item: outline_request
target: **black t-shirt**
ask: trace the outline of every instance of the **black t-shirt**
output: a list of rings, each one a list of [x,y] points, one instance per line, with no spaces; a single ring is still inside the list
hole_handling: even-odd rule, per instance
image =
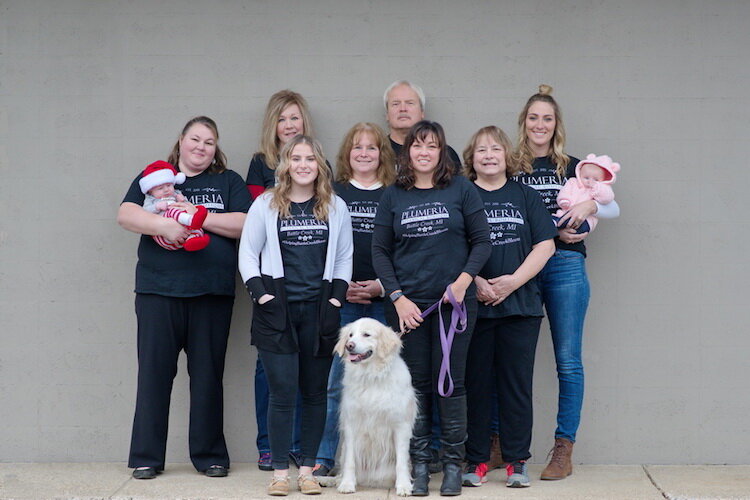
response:
[[[502,188],[494,191],[487,191],[476,185],[478,192],[484,203],[484,210],[490,227],[491,255],[479,275],[486,279],[514,273],[532,250],[532,246],[542,241],[554,238],[558,233],[541,199],[534,190],[509,179]],[[496,306],[487,306],[480,303],[478,317],[483,318],[500,318],[514,315],[543,317],[541,296],[535,278],[533,278]]]
[[[138,249],[138,261],[136,269],[136,292],[176,297],[190,297],[209,294],[234,296],[237,261],[236,240],[208,232],[212,239],[205,249],[194,252],[166,250],[157,244],[151,236],[142,235]],[[217,174],[202,173],[186,179],[179,187],[186,200],[195,205],[204,205],[211,213],[247,212],[251,202],[246,186],[238,174],[230,170]],[[140,173],[131,185],[123,201],[143,205],[145,196],[141,191],[138,182],[141,177]]]
[[[466,224],[472,215],[482,211],[483,204],[474,186],[464,177],[454,177],[446,188],[440,189],[435,188],[425,189],[413,188],[409,190],[393,185],[386,188],[380,201],[375,219],[376,226],[383,226],[392,236],[392,252],[390,256],[398,283],[406,296],[411,300],[425,303],[436,301],[441,298],[447,285],[451,283],[465,270],[471,248],[470,237],[474,229]],[[487,224],[483,217],[479,217],[484,238],[487,239]],[[467,297],[475,297],[475,288],[472,284],[467,291]],[[386,281],[388,277],[378,275],[383,280],[388,293],[393,291]],[[486,253],[474,272],[478,272],[486,260]]]
[[[454,168],[453,172],[455,176],[456,175],[462,175],[462,163],[459,156],[456,152],[452,147],[448,145],[447,147],[447,151],[449,158],[453,164]],[[398,159],[402,149],[404,145],[396,143],[389,135],[390,143],[397,159]]]
[[[570,178],[575,177],[575,167],[579,162],[578,158],[571,157],[567,166],[566,179],[559,178],[556,172],[556,167],[549,157],[540,157],[535,159],[532,165],[533,169],[533,174],[527,174],[522,172],[513,179],[536,190],[539,194],[550,215],[554,214],[560,208],[557,203],[557,196],[564,183]],[[556,237],[555,240],[556,248],[566,250],[576,251],[586,255],[585,245],[583,241],[572,244],[565,243]]]
[[[349,182],[344,183],[334,183],[334,190],[346,203],[352,222],[354,251],[352,281],[375,280],[376,276],[372,263],[372,237],[374,226],[374,220],[379,201],[384,191],[384,187],[371,190],[363,190],[354,186]]]
[[[320,292],[325,265],[329,232],[327,222],[314,219],[313,208],[316,202],[314,197],[306,202],[302,203],[291,203],[289,218],[279,218],[278,224],[279,240],[284,271],[285,286],[288,302],[317,300]]]
[[[273,187],[275,184],[275,171],[269,168],[265,160],[265,156],[260,153],[256,153],[252,158],[250,163],[246,180],[246,185],[253,185],[262,186],[266,189]]]

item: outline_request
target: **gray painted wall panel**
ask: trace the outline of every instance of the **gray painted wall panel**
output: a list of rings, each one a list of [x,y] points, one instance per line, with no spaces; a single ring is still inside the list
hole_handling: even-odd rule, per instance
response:
[[[750,378],[747,246],[749,229],[744,203],[750,183],[747,155],[750,65],[747,2],[481,1],[294,1],[152,2],[0,0],[0,221],[0,423],[0,461],[118,461],[126,458],[135,392],[135,324],[132,289],[137,237],[117,227],[116,210],[132,178],[149,162],[166,156],[186,119],[200,113],[217,119],[231,167],[244,177],[251,154],[257,148],[264,105],[273,91],[289,87],[307,96],[325,152],[333,159],[345,131],[357,120],[383,122],[382,91],[392,80],[408,77],[424,87],[428,96],[427,115],[444,124],[450,144],[460,152],[475,129],[494,122],[514,137],[517,112],[539,83],[551,83],[563,108],[570,154],[607,153],[624,165],[615,189],[623,214],[618,220],[602,222],[588,240],[592,297],[585,337],[586,399],[575,459],[587,463],[747,463]],[[252,378],[256,352],[249,345],[249,302],[239,285],[226,368],[226,434],[235,461],[255,460]],[[547,323],[542,328],[535,375],[534,461],[544,461],[553,434],[557,391]],[[168,461],[187,461],[187,379],[183,359],[173,395]]]

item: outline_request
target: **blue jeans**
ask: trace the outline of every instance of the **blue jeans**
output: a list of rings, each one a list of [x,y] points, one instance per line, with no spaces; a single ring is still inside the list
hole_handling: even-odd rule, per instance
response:
[[[259,355],[256,362],[255,379],[254,378],[255,393],[255,406],[257,430],[256,444],[259,455],[263,453],[270,453],[271,449],[269,440],[267,419],[269,400],[269,390],[267,377]],[[292,441],[290,453],[300,454],[301,410],[301,395],[298,394]]]
[[[556,250],[539,275],[539,283],[542,293],[542,298],[548,315],[558,373],[559,391],[556,438],[564,438],[574,442],[579,424],[584,392],[584,373],[582,361],[582,341],[585,316],[590,296],[590,289],[583,254],[568,250]]]
[[[338,422],[341,393],[342,388],[343,364],[339,356],[335,354],[329,375],[328,386],[326,423],[323,436],[317,454],[317,463],[324,464],[330,469],[334,468],[336,452],[339,442]],[[357,304],[346,302],[341,309],[341,322],[342,326],[361,318],[366,317],[374,318],[382,323],[386,323],[383,311],[383,301],[377,301],[370,304]]]

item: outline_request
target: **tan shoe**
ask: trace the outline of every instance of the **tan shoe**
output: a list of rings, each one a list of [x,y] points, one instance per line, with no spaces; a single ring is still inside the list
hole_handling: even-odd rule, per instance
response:
[[[301,493],[309,495],[316,495],[322,493],[322,488],[317,479],[317,478],[312,475],[299,475],[297,479],[299,489]]]
[[[554,447],[550,452],[552,456],[548,465],[543,471],[541,475],[541,480],[560,480],[565,478],[572,474],[572,458],[573,442],[564,438],[556,438]]]
[[[272,496],[287,496],[289,492],[289,480],[288,476],[282,478],[273,476],[267,490],[267,493]]]

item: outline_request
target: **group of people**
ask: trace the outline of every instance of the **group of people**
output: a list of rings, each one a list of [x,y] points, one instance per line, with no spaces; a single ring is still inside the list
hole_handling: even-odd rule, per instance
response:
[[[284,496],[290,491],[289,460],[298,467],[297,486],[305,494],[321,493],[319,477],[333,471],[338,443],[337,418],[343,367],[331,352],[341,326],[364,316],[377,319],[403,334],[403,357],[409,368],[419,405],[410,446],[414,496],[427,496],[435,446],[440,449],[441,495],[460,495],[462,486],[479,486],[487,481],[492,431],[498,432],[509,487],[530,486],[526,462],[530,458],[533,366],[544,306],[549,319],[559,379],[558,417],[552,456],[541,479],[563,479],[572,473],[571,457],[583,401],[582,336],[589,296],[584,240],[600,218],[616,218],[620,212],[610,190],[620,166],[607,157],[590,155],[582,162],[564,152],[565,134],[560,110],[547,85],[531,96],[519,116],[517,145],[498,126],[483,127],[473,134],[460,159],[446,141],[442,125],[425,119],[424,91],[408,81],[396,81],[383,94],[389,134],[373,123],[359,122],[344,135],[333,170],[314,135],[309,110],[303,96],[286,89],[273,95],[266,108],[259,151],[252,158],[246,180],[227,168],[214,121],[203,116],[192,119],[184,127],[166,162],[154,162],[135,178],[119,209],[118,222],[127,230],[142,234],[138,251],[135,298],[138,333],[138,386],[129,462],[136,479],[152,479],[164,469],[170,394],[180,351],[186,351],[190,384],[190,457],[196,469],[210,477],[226,477],[230,464],[223,432],[222,379],[237,268],[252,300],[251,342],[258,350],[255,380],[259,467],[273,472],[267,493]],[[449,328],[452,341],[447,349],[440,336]],[[428,315],[429,306],[442,302],[442,306]]]

